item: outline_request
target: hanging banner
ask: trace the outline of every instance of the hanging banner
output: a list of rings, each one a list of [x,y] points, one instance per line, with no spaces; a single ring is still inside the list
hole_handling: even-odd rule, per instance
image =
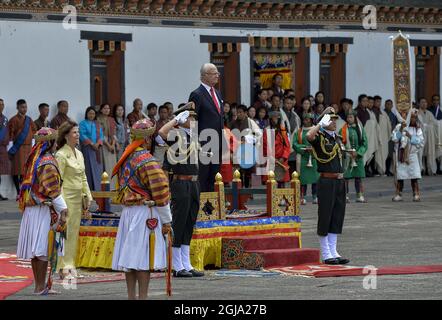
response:
[[[396,109],[404,119],[412,106],[411,79],[411,68],[410,45],[409,40],[400,32],[396,37],[392,38],[393,56],[393,68],[394,90],[394,97]]]

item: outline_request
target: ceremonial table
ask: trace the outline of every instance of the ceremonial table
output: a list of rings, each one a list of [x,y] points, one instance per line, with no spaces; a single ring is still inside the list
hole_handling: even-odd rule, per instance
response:
[[[271,217],[243,219],[233,219],[221,220],[197,221],[191,243],[191,260],[193,267],[199,270],[203,270],[205,266],[211,265],[215,267],[221,267],[222,239],[228,237],[257,236],[261,235],[286,236],[298,236],[300,240],[301,231],[300,228],[301,220],[299,216],[285,216],[281,217]],[[81,224],[76,263],[77,267],[92,268],[100,268],[111,269],[113,252],[118,227],[119,219],[82,219]]]
[[[260,265],[251,263],[243,264],[235,259],[248,259],[253,256],[259,258],[259,254],[250,254],[242,255],[243,249],[237,243],[248,237],[248,241],[260,241],[258,244],[265,244],[261,241],[272,241],[278,237],[285,237],[295,248],[301,248],[301,220],[299,216],[300,194],[300,184],[297,173],[293,173],[289,188],[277,188],[277,184],[274,178],[274,173],[270,172],[265,189],[242,189],[239,171],[235,171],[231,189],[225,190],[222,181],[222,176],[217,174],[214,192],[200,193],[200,207],[190,246],[191,263],[195,269],[202,270],[207,266],[222,267],[223,263],[227,261],[226,266],[231,267],[234,260],[236,266],[243,266]],[[82,219],[79,234],[79,239],[76,263],[76,267],[111,269],[114,246],[118,228],[119,219],[114,216],[96,214],[93,219]],[[231,213],[237,210],[246,209],[246,202],[254,194],[265,194],[265,210],[256,215],[247,210],[245,215]],[[109,199],[116,197],[114,192],[108,192],[109,188],[107,176],[103,175],[102,192],[94,192],[93,196],[100,204],[100,212],[109,210]]]

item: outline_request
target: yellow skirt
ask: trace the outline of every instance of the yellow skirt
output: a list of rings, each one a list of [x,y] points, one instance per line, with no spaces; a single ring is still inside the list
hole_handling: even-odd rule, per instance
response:
[[[64,269],[71,269],[75,268],[75,263],[76,259],[80,225],[82,214],[82,189],[69,189],[63,188],[63,196],[66,202],[68,208],[67,229],[67,238],[64,244],[65,246],[65,252],[64,256],[59,258],[57,266],[57,270]]]

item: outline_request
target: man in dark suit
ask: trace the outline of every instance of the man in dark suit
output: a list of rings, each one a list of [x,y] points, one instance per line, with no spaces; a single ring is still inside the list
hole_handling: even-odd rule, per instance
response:
[[[216,150],[209,150],[214,153],[209,164],[203,164],[200,160],[199,165],[199,179],[201,192],[209,192],[214,190],[215,175],[220,171],[222,140],[222,131],[224,126],[223,121],[223,102],[220,92],[213,87],[218,83],[220,75],[215,65],[207,63],[202,66],[200,72],[201,78],[201,85],[190,94],[189,101],[195,102],[195,109],[198,116],[198,135],[200,136],[201,132],[206,129],[211,129],[216,131],[217,146]],[[200,141],[201,146],[210,141],[210,139],[207,141]],[[201,160],[201,156],[198,158]]]

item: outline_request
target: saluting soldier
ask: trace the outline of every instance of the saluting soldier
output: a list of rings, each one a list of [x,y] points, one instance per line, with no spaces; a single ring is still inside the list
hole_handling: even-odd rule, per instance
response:
[[[201,277],[205,274],[196,270],[192,267],[190,260],[190,244],[193,233],[193,229],[196,222],[200,204],[199,196],[200,194],[200,186],[198,180],[198,159],[199,145],[197,139],[192,135],[197,132],[191,129],[191,124],[195,123],[197,116],[194,103],[192,101],[174,112],[175,117],[160,129],[158,139],[162,139],[170,146],[164,159],[163,169],[173,174],[172,180],[170,184],[171,196],[172,224],[172,228],[174,232],[173,251],[173,273],[174,277]],[[163,142],[157,140],[160,145]]]
[[[320,242],[322,258],[324,263],[333,265],[349,263],[349,260],[341,257],[337,251],[337,235],[342,233],[345,213],[346,199],[346,195],[345,184],[343,174],[343,158],[341,138],[335,133],[337,116],[334,112],[333,108],[329,107],[324,112],[321,119],[317,125],[311,128],[307,134],[307,139],[312,146],[313,155],[317,161],[317,165],[320,176],[318,183],[318,219],[317,232]]]

